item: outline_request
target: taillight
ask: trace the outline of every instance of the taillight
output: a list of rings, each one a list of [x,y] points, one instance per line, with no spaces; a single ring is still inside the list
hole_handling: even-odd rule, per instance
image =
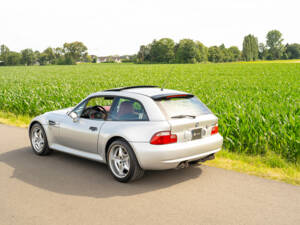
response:
[[[218,132],[218,125],[216,125],[212,128],[211,133],[211,135],[219,133]]]
[[[157,145],[162,145],[166,144],[175,143],[177,142],[177,135],[173,134],[172,135],[170,131],[161,131],[163,132],[159,132],[153,135],[153,137],[151,139],[150,144]]]

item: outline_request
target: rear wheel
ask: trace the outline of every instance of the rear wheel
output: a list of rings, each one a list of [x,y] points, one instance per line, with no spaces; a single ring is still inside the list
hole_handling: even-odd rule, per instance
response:
[[[121,182],[127,182],[131,181],[136,180],[142,177],[144,173],[143,169],[139,166],[138,162],[134,153],[132,149],[129,145],[129,144],[124,141],[120,140],[117,140],[112,143],[109,147],[109,149],[107,155],[107,163],[110,170],[112,174],[115,179]]]
[[[43,128],[40,124],[36,123],[31,128],[30,133],[30,137],[32,148],[35,154],[40,155],[46,155],[50,153],[51,151],[49,148],[47,139],[46,134]]]

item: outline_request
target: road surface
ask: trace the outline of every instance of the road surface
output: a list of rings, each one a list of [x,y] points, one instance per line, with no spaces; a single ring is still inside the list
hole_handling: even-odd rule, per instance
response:
[[[95,162],[56,152],[49,156],[41,157],[33,154],[30,147],[26,129],[0,125],[0,225],[63,224],[103,224],[137,224],[141,225],[176,224],[184,225],[195,224],[228,224],[233,225],[260,224],[285,225],[300,224],[300,187],[226,170],[205,166],[178,170],[147,172],[143,179],[133,183],[125,184],[115,182],[104,165]]]

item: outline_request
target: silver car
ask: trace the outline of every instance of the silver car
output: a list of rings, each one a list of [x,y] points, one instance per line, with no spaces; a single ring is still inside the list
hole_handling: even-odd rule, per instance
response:
[[[218,132],[218,119],[198,98],[191,94],[179,91],[161,88],[154,86],[134,86],[107,90],[91,94],[74,107],[45,113],[33,119],[29,127],[29,134],[33,151],[38,155],[46,155],[55,150],[101,162],[107,164],[114,178],[121,182],[133,181],[143,176],[145,170],[161,170],[185,167],[214,158],[214,154],[220,150],[224,139]]]

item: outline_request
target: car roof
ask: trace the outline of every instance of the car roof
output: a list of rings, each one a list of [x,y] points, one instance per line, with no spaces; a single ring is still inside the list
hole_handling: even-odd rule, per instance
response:
[[[115,92],[115,93],[119,92],[126,93],[130,93],[142,95],[150,97],[160,96],[173,95],[184,94],[188,94],[188,93],[180,91],[169,89],[163,89],[157,86],[134,86],[130,87],[126,87],[118,88],[113,89],[105,90],[105,92]]]
[[[163,89],[156,87],[158,88],[141,88],[129,89],[125,91],[127,92],[139,94],[145,95],[151,97],[159,95],[172,94],[186,94],[185,92],[169,89]]]

